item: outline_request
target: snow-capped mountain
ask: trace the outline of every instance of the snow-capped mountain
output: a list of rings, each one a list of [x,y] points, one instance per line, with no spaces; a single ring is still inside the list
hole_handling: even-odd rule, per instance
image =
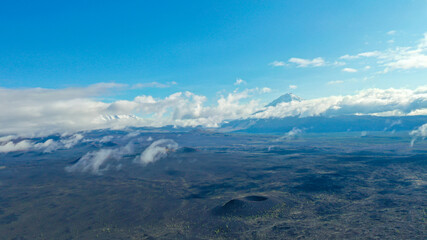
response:
[[[270,103],[265,106],[266,107],[275,106],[281,103],[286,103],[295,101],[298,102],[302,101],[303,99],[291,93],[287,93],[283,95],[282,95]]]
[[[286,93],[265,106],[265,108],[252,114],[253,117],[225,122],[222,124],[220,130],[226,132],[239,132],[262,133],[273,133],[288,132],[294,128],[305,129],[306,132],[336,132],[359,131],[410,131],[427,122],[427,116],[423,115],[417,116],[383,116],[385,117],[370,115],[357,115],[349,114],[333,116],[311,116],[307,117],[293,116],[283,117],[257,118],[256,114],[261,113],[282,103],[299,102],[303,101],[303,99],[291,93]]]

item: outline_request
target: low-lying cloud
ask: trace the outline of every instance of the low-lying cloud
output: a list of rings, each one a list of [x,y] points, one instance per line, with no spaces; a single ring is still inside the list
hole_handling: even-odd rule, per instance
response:
[[[73,147],[77,144],[85,137],[81,134],[73,134],[75,135],[65,136],[61,137],[57,142],[53,139],[48,139],[44,141],[38,141],[26,139],[20,140],[15,140],[19,138],[13,135],[5,136],[0,139],[0,153],[4,153],[20,151],[41,151],[46,153],[55,151],[59,149],[69,149]]]
[[[89,152],[82,156],[77,162],[72,165],[65,167],[66,172],[73,172],[88,173],[96,175],[101,175],[109,169],[118,169],[122,166],[121,162],[124,156],[135,154],[134,141],[130,140],[124,147],[108,148]],[[157,161],[167,156],[172,151],[178,150],[178,144],[174,141],[170,139],[160,139],[152,143],[139,155],[135,158],[133,162],[140,165],[145,166],[150,163]]]
[[[410,134],[412,137],[411,146],[413,146],[416,140],[419,138],[423,139],[427,137],[427,123],[419,127],[415,130],[411,131]]]
[[[9,141],[2,145],[0,145],[0,153],[5,153],[17,151],[23,151],[31,149],[33,147],[33,143],[32,142],[27,140],[23,140],[16,143]]]
[[[97,151],[88,152],[84,156],[79,159],[77,163],[66,167],[65,170],[69,172],[78,172],[95,174],[96,175],[100,175],[111,167],[113,166],[118,167],[120,166],[119,162],[125,154],[133,154],[133,145],[131,141],[124,147],[108,149],[101,149]]]
[[[178,149],[178,144],[174,141],[170,139],[161,139],[156,141],[155,141],[148,147],[144,150],[140,156],[135,159],[135,162],[143,165],[144,166],[150,163],[152,163],[166,157],[169,152]]]

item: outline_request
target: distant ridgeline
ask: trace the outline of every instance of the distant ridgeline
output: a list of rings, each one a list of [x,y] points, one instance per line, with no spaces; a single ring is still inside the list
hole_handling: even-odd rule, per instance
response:
[[[254,119],[236,120],[223,124],[220,129],[221,131],[230,132],[266,133],[281,133],[290,131],[294,128],[302,129],[306,132],[312,132],[316,133],[327,132],[369,131],[411,131],[424,124],[427,123],[427,116],[414,116],[384,117],[364,115],[365,116],[349,115],[344,116],[328,117],[319,116],[298,118],[300,117],[273,118],[265,119]]]
[[[279,133],[288,132],[295,128],[301,129],[305,132],[311,132],[316,133],[329,132],[374,131],[411,131],[426,123],[427,123],[427,116],[423,115],[413,116],[389,116],[357,115],[342,115],[340,116],[320,116],[302,117],[296,116],[280,118],[251,118],[240,120],[235,120],[222,124],[219,130],[226,132],[268,133]],[[299,102],[303,100],[299,97],[291,93],[286,93],[264,107],[275,106],[283,102],[291,102],[295,101]],[[254,115],[263,111],[259,111],[252,114]]]

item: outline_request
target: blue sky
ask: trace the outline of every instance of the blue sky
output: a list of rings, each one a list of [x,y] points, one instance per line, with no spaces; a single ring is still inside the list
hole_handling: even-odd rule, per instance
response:
[[[141,88],[122,90],[112,98],[131,99],[138,95],[166,96],[178,91],[189,91],[206,96],[214,101],[219,92],[228,92],[238,88],[270,87],[273,92],[263,97],[268,101],[284,93],[291,91],[304,98],[313,98],[352,93],[358,90],[369,88],[415,88],[426,83],[427,70],[423,66],[393,69],[384,72],[386,62],[396,60],[390,53],[386,57],[342,59],[346,54],[354,56],[360,53],[379,51],[383,53],[393,51],[398,47],[408,47],[416,49],[427,30],[427,0],[400,1],[365,1],[124,1],[62,1],[2,1],[0,11],[0,88],[49,88],[82,87],[101,82],[109,82],[145,86]],[[310,60],[321,58],[323,64],[302,66],[289,60],[293,58]],[[273,61],[283,62],[283,66],[272,66]],[[245,80],[241,85],[235,85],[236,79]],[[297,89],[289,89],[289,85],[295,85]]]

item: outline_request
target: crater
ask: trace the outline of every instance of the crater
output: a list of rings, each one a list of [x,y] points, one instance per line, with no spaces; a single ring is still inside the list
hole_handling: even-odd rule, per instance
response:
[[[245,197],[246,200],[251,201],[264,201],[268,199],[267,197],[261,196],[251,195],[253,196],[249,196]]]
[[[273,198],[264,196],[255,195],[246,196],[241,198],[236,198],[231,200],[220,206],[215,207],[212,211],[213,215],[224,216],[248,216],[261,215],[267,212],[278,204],[279,204],[279,201]]]

